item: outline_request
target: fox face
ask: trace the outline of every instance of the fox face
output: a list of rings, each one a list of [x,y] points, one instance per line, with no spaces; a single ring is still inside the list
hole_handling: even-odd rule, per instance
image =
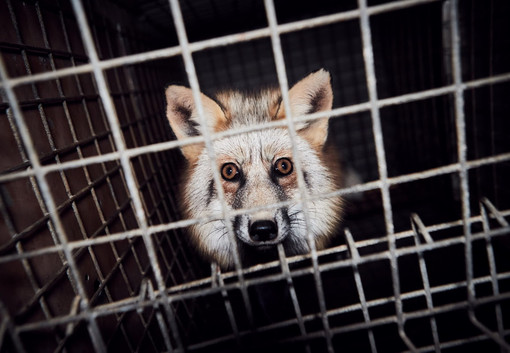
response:
[[[220,175],[226,205],[231,210],[256,208],[252,211],[234,216],[228,220],[237,240],[233,242],[224,219],[216,219],[190,227],[191,238],[198,250],[208,259],[216,262],[224,269],[233,268],[236,246],[244,264],[250,265],[272,259],[277,255],[276,246],[282,244],[287,256],[306,253],[310,250],[308,231],[318,249],[324,248],[334,233],[340,219],[342,202],[339,197],[317,198],[307,202],[309,221],[307,228],[303,206],[299,201],[298,172],[294,161],[299,158],[306,191],[311,196],[334,191],[338,187],[339,171],[332,166],[324,148],[328,130],[328,118],[296,123],[297,134],[293,145],[289,131],[285,128],[272,128],[233,135],[213,140],[213,147],[216,158],[214,164]],[[201,99],[209,131],[218,132],[285,118],[285,111],[279,90],[272,89],[249,95],[236,92],[222,92],[212,99],[202,94]],[[181,149],[188,162],[182,195],[184,210],[189,219],[221,214],[222,206],[214,180],[208,153],[203,144],[185,145]],[[304,78],[289,90],[291,116],[298,116],[331,109],[333,96],[328,72],[320,70]],[[201,128],[191,89],[181,86],[169,86],[166,91],[168,120],[178,139],[199,135]],[[287,206],[281,207],[270,206],[282,202]]]

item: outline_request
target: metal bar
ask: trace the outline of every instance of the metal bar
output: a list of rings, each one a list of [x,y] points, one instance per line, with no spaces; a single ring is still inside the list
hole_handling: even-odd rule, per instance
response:
[[[214,185],[216,186],[217,194],[221,207],[221,216],[225,221],[224,223],[227,229],[228,234],[233,244],[234,265],[241,285],[241,291],[247,315],[251,325],[254,323],[252,309],[246,286],[244,286],[244,279],[241,266],[240,257],[235,235],[227,206],[219,172],[215,165],[216,157],[213,146],[213,142],[208,131],[208,126],[205,116],[201,98],[201,94],[193,60],[187,37],[179,2],[178,0],[169,0],[173,18],[182,52],[185,67],[192,92],[204,139],[205,147],[213,174]]]
[[[489,269],[491,278],[493,294],[499,296],[500,294],[499,283],[497,279],[497,270],[495,256],[492,242],[490,237],[488,235],[485,240],[486,244],[486,249],[489,265]],[[480,206],[483,229],[484,232],[490,232],[490,227],[489,218],[485,207],[489,208],[498,221],[501,222],[502,226],[507,226],[509,225],[488,199],[485,199],[480,202]],[[505,340],[503,318],[501,306],[498,302],[495,306],[496,320],[499,336],[504,344],[500,344],[501,352],[510,351],[510,345],[506,344]]]
[[[148,112],[142,112],[140,107],[135,98],[134,93],[130,93],[131,106],[133,107],[137,121],[142,121],[143,117],[148,117]],[[124,67],[123,69],[128,79],[128,87],[130,92],[136,92],[136,86],[135,82],[137,78],[132,68]],[[154,176],[156,170],[162,175],[164,169],[161,168],[161,164],[166,166],[170,164],[173,166],[172,161],[168,162],[167,158],[163,157],[166,161],[162,163],[159,159],[160,155],[158,154],[156,158],[160,164],[157,168],[154,168],[152,161],[151,156],[148,156],[152,172]],[[167,183],[165,183],[167,190],[163,190],[159,184],[157,184],[159,194],[162,198],[167,193],[169,188]],[[125,41],[122,37],[119,42],[122,53],[125,55],[127,51]],[[146,146],[149,145],[149,141],[146,139],[145,134],[141,133],[142,142],[142,146]],[[168,219],[173,219],[172,215],[166,205],[166,203],[163,203]],[[150,138],[150,142],[155,141],[155,139],[150,128],[146,130],[146,131]],[[166,235],[167,241],[175,257],[176,253],[172,246],[171,242],[168,239],[169,236],[167,232]],[[193,268],[185,255],[184,257],[187,264],[187,268],[191,269]],[[185,274],[181,266],[180,262],[177,263],[182,275],[185,279]],[[178,208],[174,205],[172,205],[174,209],[174,213],[176,213]],[[179,244],[182,245],[180,237],[176,237]],[[167,177],[163,175],[162,177],[163,181],[167,181]],[[156,112],[161,107],[153,107]],[[154,82],[154,74],[151,82]],[[168,273],[172,274],[171,268]],[[152,100],[153,106],[155,102]],[[175,285],[175,280],[173,278],[174,283]],[[170,197],[169,199],[173,201]]]
[[[410,319],[425,318],[433,315],[435,316],[453,311],[467,310],[469,305],[465,302],[451,304],[441,307],[436,307],[431,311],[427,309],[411,313],[407,313]],[[368,326],[364,323],[345,325],[346,326],[332,328],[332,332],[336,335],[337,334],[349,332],[395,323],[397,321],[394,315],[378,319],[373,319]],[[294,342],[301,341],[322,337],[322,332],[314,332],[309,334],[305,337],[294,337],[290,339],[281,341],[280,343],[284,343],[290,341]],[[483,299],[478,299],[477,304],[481,305],[500,300],[506,300],[510,299],[510,293],[507,293],[499,298],[488,297]],[[486,339],[487,339],[487,335],[480,335]],[[416,352],[420,351],[417,347]],[[270,327],[269,329],[274,329],[274,327]],[[509,333],[510,329],[505,332]],[[461,338],[460,342],[463,342]]]
[[[379,178],[384,210],[386,230],[388,235],[394,234],[394,229],[391,202],[389,190],[389,186],[387,182],[388,177],[382,129],[381,124],[380,111],[377,105],[378,98],[377,91],[375,68],[370,26],[369,17],[367,10],[366,0],[358,0],[358,4],[361,13],[360,24],[363,46],[363,54],[367,85],[369,97],[370,108],[377,160],[379,174]]]
[[[299,330],[301,335],[306,335],[306,329],[296,292],[293,282],[291,274],[287,257],[285,256],[285,252],[282,244],[278,244],[278,250],[279,260],[282,268],[282,272],[286,279],[290,294],[293,306],[296,316],[298,323]],[[310,346],[307,344],[305,348],[306,352],[310,353]]]
[[[39,112],[50,147],[54,152],[56,148],[46,116],[45,112],[42,106],[39,106]],[[69,203],[73,211],[84,240],[86,238],[86,232],[75,202],[71,201]],[[49,44],[46,36],[46,32],[41,13],[37,3],[36,8],[46,48]],[[69,184],[64,172],[60,171],[59,173],[65,189],[68,198],[72,199],[73,196],[70,190]],[[94,267],[100,278],[102,278],[102,274],[98,264],[97,259],[91,247],[88,248]],[[44,297],[44,291],[35,292],[40,299],[42,308],[46,311],[49,316]],[[63,92],[59,80],[57,80],[57,88],[61,97],[63,97]],[[26,273],[32,278],[31,282],[36,282],[31,271]],[[63,345],[65,341],[57,337],[58,345]],[[52,54],[50,57],[50,63],[54,68],[55,65]],[[56,163],[60,163],[60,158],[57,154],[55,158]],[[37,94],[36,98],[39,97],[38,90],[35,86],[33,91]],[[64,109],[67,113],[67,107],[64,100]],[[17,248],[21,249],[21,243],[17,243]],[[28,269],[29,267],[28,263],[26,263],[24,268]],[[70,335],[66,333],[66,337]],[[64,265],[63,267],[68,267]]]
[[[15,226],[4,200],[4,195],[0,191],[0,212],[10,234],[12,240],[16,231]],[[22,265],[28,278],[33,290],[37,293],[40,289],[40,284],[33,272],[32,267],[29,262],[26,258],[21,260]],[[40,298],[39,302],[43,313],[46,318],[50,318],[51,314],[46,301],[45,298]],[[25,251],[21,243],[16,243],[15,247],[18,254],[21,254]],[[8,317],[5,317],[4,323],[2,326],[6,327],[10,325]],[[5,332],[0,332],[0,349],[2,345],[1,341]],[[57,335],[56,339],[57,343],[60,339]],[[22,156],[24,156],[24,152],[22,152]],[[19,150],[22,151],[22,148]],[[0,306],[2,305],[0,302]],[[0,307],[0,311],[2,310]]]
[[[478,342],[488,340],[487,336],[483,334],[474,336],[467,338],[459,339],[450,341],[442,342],[439,347],[444,350],[461,346],[466,346],[466,351],[469,347],[470,349],[469,344]],[[418,352],[431,352],[434,348],[430,346],[427,346],[418,348]],[[510,334],[510,330],[506,330],[504,334],[508,335]],[[408,353],[407,351],[404,353]]]
[[[84,239],[88,238],[83,223],[72,194],[66,177],[64,171],[59,171],[69,202],[65,202],[71,205],[76,219],[83,237]],[[51,149],[55,152],[56,148],[43,107],[39,106],[40,114]],[[88,247],[88,251],[90,255],[96,272],[102,284],[98,290],[98,292],[103,290],[102,287],[105,280],[92,247]],[[49,43],[46,36],[46,32],[41,12],[37,4],[36,7],[40,24],[42,29],[43,37],[46,47],[49,48]],[[66,114],[74,141],[77,140],[72,121],[69,116],[66,100],[63,100],[63,107]],[[60,97],[64,98],[63,91],[59,80],[57,80],[57,87]],[[105,287],[105,291],[110,301],[113,301],[107,287]],[[44,300],[43,291],[39,291],[36,296]],[[50,63],[54,69],[55,65],[52,55],[50,55]],[[60,163],[60,159],[57,154],[54,160],[58,163]],[[60,343],[59,345],[63,345],[66,342],[59,339]],[[34,88],[34,92],[38,95],[37,88]],[[78,147],[77,151],[81,157],[81,152]],[[47,283],[54,283],[55,285],[56,281],[51,281]],[[71,334],[66,334],[66,338]],[[93,304],[94,298],[91,301]],[[87,187],[88,192],[89,187]]]
[[[148,223],[143,208],[140,195],[136,184],[135,175],[130,163],[129,158],[124,153],[126,148],[119,122],[111,96],[109,94],[104,71],[98,66],[99,60],[97,53],[83,8],[82,3],[78,0],[73,0],[72,5],[78,24],[81,30],[80,32],[93,69],[94,76],[96,81],[103,106],[105,110],[115,143],[117,150],[120,154],[120,161],[124,172],[124,176],[131,196],[135,211],[136,218],[139,225],[142,230],[142,238],[144,242],[149,260],[159,289],[161,293],[166,299],[165,284],[158,261],[153,241],[147,231]],[[170,321],[173,335],[179,349],[182,349],[182,344],[180,336],[176,326],[174,314],[169,301],[165,299],[164,304],[168,317]]]
[[[424,257],[422,251],[419,250],[417,251],[420,271],[428,310],[432,310],[434,307],[428,273]],[[411,222],[413,230],[415,243],[417,246],[421,243],[420,239],[420,235],[422,235],[427,243],[431,243],[433,242],[432,238],[429,233],[426,229],[422,221],[417,214],[412,214],[411,218]],[[440,353],[440,343],[436,319],[431,315],[429,320],[431,328],[434,345],[436,353]]]
[[[502,227],[507,227],[510,225],[509,224],[504,217],[504,214],[495,207],[490,200],[485,197],[481,199],[480,205],[482,220],[484,222],[488,221],[486,208],[489,211]]]
[[[141,236],[141,231],[136,229],[93,239],[69,242],[69,246],[73,249],[110,242],[134,238]],[[57,245],[27,252],[23,254],[0,256],[0,263],[4,263],[30,257],[41,256],[50,253],[61,251],[63,246]],[[152,234],[168,230],[190,226],[198,222],[193,220],[186,220],[163,225],[149,227],[149,232]],[[460,226],[462,226],[462,220],[427,226],[426,229],[429,232],[444,230]],[[357,243],[357,247],[368,247],[388,242],[385,238],[364,240]],[[341,245],[334,248],[318,251],[319,255],[338,253],[346,250],[346,245]],[[412,230],[400,232],[395,234],[396,239],[403,239],[414,236]],[[454,240],[446,240],[436,243],[443,244],[445,246],[462,243],[464,239],[454,238]],[[298,255],[288,259],[292,263],[300,261],[309,258],[309,255]],[[273,261],[260,266],[263,268],[270,268],[278,266],[278,262]],[[470,218],[471,224],[482,221],[481,216],[474,216]],[[501,216],[510,216],[510,210],[501,211]],[[251,270],[245,269],[244,273],[250,273]],[[433,247],[425,249],[428,250],[435,248]]]
[[[120,66],[133,64],[172,57],[182,54],[182,48],[179,46],[149,51],[101,61],[97,64],[100,69],[104,70]],[[270,36],[270,32],[269,28],[263,28],[242,33],[225,36],[192,43],[189,44],[190,51],[195,52],[211,48],[245,42]],[[359,16],[359,10],[345,12],[331,15],[322,16],[310,19],[280,25],[276,28],[278,33],[287,33],[302,30],[353,19]],[[11,85],[14,86],[62,77],[72,75],[93,72],[95,66],[90,63],[81,65],[77,67],[60,69],[55,71],[27,76],[19,77],[11,79]],[[436,1],[439,0],[402,0],[386,4],[374,6],[368,8],[368,13],[372,15],[396,10]],[[0,89],[4,85],[0,82]]]
[[[2,57],[0,55],[0,77],[5,84],[3,88],[11,107],[21,139],[34,170],[36,179],[46,206],[50,215],[52,224],[55,228],[57,237],[62,245],[62,251],[70,268],[70,279],[75,287],[82,300],[82,309],[85,311],[89,310],[88,301],[86,298],[86,293],[80,278],[78,268],[75,262],[68,244],[67,236],[57,214],[56,205],[47,182],[44,175],[41,171],[41,166],[32,140],[27,126],[20,110],[16,96],[13,89],[8,83],[6,68]],[[90,317],[88,326],[94,348],[99,352],[105,352],[106,350],[96,322],[94,317]]]
[[[388,98],[378,100],[377,105],[379,108],[411,102],[434,97],[446,95],[454,92],[456,88],[455,84],[439,88]],[[157,152],[176,148],[191,144],[202,143],[204,138],[200,136],[187,138],[183,140],[162,142],[140,147],[128,149],[124,152],[130,157],[132,157],[153,152]],[[119,159],[120,152],[112,152],[98,156],[89,157],[75,161],[64,162],[59,165],[54,165],[42,166],[42,172],[47,173],[58,170],[80,167],[84,165],[99,163]],[[350,114],[370,110],[370,103],[361,103],[353,105],[334,109],[329,112],[320,112],[303,116],[293,117],[296,122],[318,119],[329,116],[334,117],[344,116]],[[211,133],[211,138],[214,140],[229,136],[247,132],[286,126],[286,121],[279,120],[242,128],[229,130],[224,132]],[[461,85],[464,89],[475,88],[510,81],[510,73],[495,76],[490,78],[480,79],[462,83]],[[31,170],[20,172],[16,172],[0,175],[0,182],[9,181],[35,174]],[[474,161],[467,161],[469,168],[470,164]],[[79,143],[87,144],[88,140]]]
[[[19,336],[19,332],[17,332],[16,326],[13,321],[9,313],[9,312],[1,300],[0,303],[0,320],[1,318],[0,327],[0,349],[1,349],[4,341],[4,337],[9,334],[13,343],[14,347],[18,353],[25,353],[26,351],[24,347],[21,339]]]
[[[35,305],[37,300],[40,300],[41,296],[45,293],[49,292],[57,283],[59,279],[66,275],[68,268],[68,264],[64,264],[52,277],[47,280],[45,284],[41,287],[39,291],[35,293],[33,297],[27,302],[17,315],[23,316],[27,312]],[[85,247],[81,247],[72,254],[78,261],[84,254]],[[109,224],[106,224],[89,237],[88,240],[91,240],[90,245],[94,245],[91,241]],[[19,259],[23,260],[24,256]]]
[[[328,352],[333,353],[334,351],[328,318],[325,314],[326,310],[326,306],[324,293],[321,276],[318,270],[318,258],[314,240],[310,231],[311,218],[307,203],[308,199],[308,195],[301,165],[301,158],[296,146],[297,134],[291,111],[286,70],[279,34],[277,31],[277,20],[273,0],[264,0],[264,5],[271,35],[271,41],[281,95],[285,111],[285,116],[284,120],[287,124],[287,128],[292,146],[293,163],[296,169],[297,175],[297,184],[299,193],[302,203],[305,227],[311,256],[316,290],[321,314],[322,324],[325,335]]]
[[[106,304],[94,308],[94,313],[95,317],[105,316],[117,312],[122,312],[139,309],[142,307],[156,305],[160,303],[162,299],[140,301],[138,297],[136,298],[131,297],[114,303]],[[82,320],[87,318],[92,313],[79,312],[78,314],[58,317],[38,322],[20,325],[18,329],[19,333],[53,327],[54,326]],[[428,309],[421,310],[406,314],[411,318],[423,318],[448,312],[458,310],[467,309],[470,304],[466,301],[434,307],[432,311]],[[337,333],[352,330],[354,326],[361,329],[365,329],[371,327],[390,322],[396,322],[395,315],[389,315],[380,322],[373,318],[369,324],[364,323],[351,326],[332,329]],[[217,287],[192,293],[183,293],[174,295],[172,300],[183,300],[194,298],[198,295],[205,295],[217,293],[220,288]],[[462,288],[467,286],[467,281],[462,281],[430,288],[432,294],[442,293],[454,289]],[[510,299],[510,293],[505,293],[498,296],[490,296],[476,299],[476,305],[485,305]],[[361,304],[358,303],[337,309],[328,310],[327,315],[332,316],[357,310],[361,310]],[[367,302],[368,308],[389,303],[394,302],[394,296],[372,300]],[[287,321],[278,323],[259,328],[261,332],[275,329],[275,328],[287,326],[291,324],[296,324],[294,320]],[[420,297],[425,295],[424,290],[422,289],[403,294],[402,299],[410,299]],[[490,276],[484,276],[474,280],[476,284],[483,284],[492,282]],[[498,280],[506,280],[510,279],[510,272],[498,274]],[[316,320],[316,315],[314,314],[302,316],[305,321]],[[225,290],[235,289],[236,285],[231,285],[225,284]],[[247,280],[250,285],[255,285],[257,280]],[[283,279],[283,275],[280,275],[277,280]],[[318,331],[320,336],[323,331]],[[157,290],[154,295],[158,295]]]
[[[367,324],[371,322],[370,316],[361,278],[359,271],[358,264],[360,259],[360,255],[357,248],[356,244],[350,231],[346,228],[344,231],[346,238],[348,247],[351,255],[352,265],[355,280],[358,294],[360,300],[362,315],[363,313],[364,320]],[[370,327],[368,330],[368,334],[371,350],[372,353],[377,353],[377,350],[373,333],[373,331]]]
[[[147,188],[159,218],[162,221],[161,215],[159,213],[158,203],[151,188],[148,183],[149,178],[142,156],[139,158],[142,172],[146,183],[147,181]],[[157,242],[157,248],[166,267],[167,275],[172,275],[171,269],[166,255],[162,249],[159,237],[155,237],[155,241]],[[143,117],[140,113],[137,105],[133,103],[133,108],[135,116],[134,121],[142,121]],[[133,125],[128,123],[130,134],[136,148],[139,145],[134,132]],[[111,40],[108,35],[107,40],[107,45],[110,56],[114,56]],[[155,171],[151,160],[151,156],[147,156],[151,170],[151,178],[154,178]],[[114,69],[114,74],[118,87],[122,87],[117,69]],[[125,112],[128,112],[126,99],[125,99],[124,95],[120,95],[121,101]],[[146,204],[145,200],[141,198],[145,211],[148,216],[151,213]],[[130,92],[135,91],[135,87],[131,79],[127,81],[130,83]],[[145,137],[145,134],[141,133],[143,146],[147,144]],[[125,51],[124,41],[120,40],[121,50]],[[139,180],[139,189],[143,190],[142,184]],[[160,189],[158,193],[161,197],[164,195]],[[144,317],[140,315],[142,322],[144,322]],[[149,331],[148,333],[152,341],[152,336]],[[102,24],[106,26],[106,22]],[[118,28],[119,34],[121,30]],[[133,254],[137,254],[134,250]],[[165,284],[167,279],[165,278]]]
[[[110,176],[104,163],[100,163],[107,182],[113,200],[117,211],[110,219],[106,220],[101,208],[100,204],[94,188],[90,191],[101,221],[103,225],[91,237],[93,238],[102,231],[103,227],[108,235],[110,222],[118,216],[124,230],[127,230],[126,224],[123,218],[122,211],[128,206],[129,198],[123,205],[119,205],[114,189],[111,182]],[[125,271],[122,262],[129,252],[132,252],[135,261],[140,269],[140,262],[137,254],[133,247],[134,243],[130,238],[128,240],[131,246],[123,255],[119,256],[117,249],[114,243],[110,242],[111,248],[116,259],[119,259],[118,266],[121,272],[122,277],[130,293],[134,292],[128,279]],[[81,100],[91,135],[96,136],[90,115],[85,101]],[[63,17],[62,11],[60,11],[60,18],[67,49],[71,52],[71,47],[69,41],[66,24]],[[74,140],[77,140],[72,121],[67,113],[69,123]],[[80,94],[83,96],[83,90],[79,79],[76,75],[76,83]],[[94,144],[96,152],[100,155],[101,151],[97,139],[95,139]],[[86,167],[84,171],[89,186],[91,183],[91,179]],[[128,345],[131,346],[130,342],[122,326],[121,329]],[[109,139],[112,150],[116,150],[110,135],[107,135]],[[106,284],[110,276],[107,276],[100,286],[99,290]],[[121,324],[123,313],[117,317],[118,323]],[[104,114],[102,116],[105,126],[108,126]],[[75,62],[72,56],[71,61],[74,67]],[[82,157],[80,148],[78,150],[79,156]]]
[[[168,329],[162,316],[160,312],[154,306],[152,311],[151,316],[156,313],[157,320],[160,327],[161,334],[163,337],[165,345],[169,352],[173,352],[172,344],[168,333]],[[137,298],[142,302],[146,297],[153,301],[157,298],[156,297],[152,283],[148,278],[144,278],[140,286],[140,292]],[[139,309],[139,315],[141,320],[145,321],[141,311]],[[147,327],[145,331],[147,333]],[[155,344],[153,348],[156,348]]]
[[[448,0],[444,6],[448,6],[451,33],[452,53],[453,80],[456,90],[454,94],[455,100],[455,121],[457,136],[457,149],[458,159],[461,168],[459,172],[462,210],[463,224],[464,233],[466,238],[465,249],[465,260],[467,288],[469,307],[469,317],[474,326],[478,328],[489,337],[499,344],[502,349],[510,350],[510,346],[505,342],[504,337],[495,334],[478,320],[475,313],[474,301],[476,297],[475,288],[473,282],[474,275],[473,270],[472,238],[471,225],[469,222],[470,214],[470,197],[468,180],[467,157],[466,126],[464,108],[464,90],[462,86],[462,75],[460,49],[461,50],[458,13],[458,0]]]
[[[39,107],[39,111],[51,149],[55,150],[55,146],[45,117],[44,111],[40,105]],[[39,287],[31,269],[27,261],[23,261],[24,267],[29,278],[34,288],[34,289]],[[38,6],[36,6],[38,17],[46,47],[48,47],[48,42],[46,36],[46,32]],[[15,26],[18,39],[21,43],[21,37],[12,7],[11,3],[9,1],[8,6],[11,13],[11,18]],[[98,341],[99,345],[101,342],[101,338],[97,336],[97,329],[90,327],[89,330],[92,337],[93,341]],[[47,317],[50,317],[49,311],[45,300],[42,296],[40,300],[42,309]],[[30,66],[26,56],[25,50],[22,51],[25,66],[28,72],[31,73]],[[36,99],[39,98],[37,87],[33,84],[32,90]],[[39,193],[39,187],[33,182],[34,193],[35,191],[37,196]],[[22,252],[22,248],[20,242],[17,245],[17,250]],[[53,58],[50,54],[50,62],[54,69],[54,63]],[[66,340],[61,340],[58,336],[56,338],[60,345]],[[62,92],[59,82],[57,80],[57,87],[60,93]],[[50,223],[50,230],[53,235],[54,231],[53,226]],[[45,206],[40,200],[41,209],[44,210]],[[41,291],[36,291],[36,296],[41,296]],[[25,151],[20,150],[23,156]],[[65,179],[63,179],[65,185],[67,186]],[[55,161],[59,162],[58,157]],[[62,171],[60,175],[64,175]],[[95,326],[95,323],[91,326]]]
[[[211,278],[213,281],[216,277],[218,284],[222,289],[221,292],[224,302],[226,312],[237,344],[240,349],[241,345],[240,339],[239,330],[228,294],[227,290],[224,288],[225,284],[222,275],[221,270],[217,264],[213,263],[211,266]]]
[[[411,351],[415,351],[416,348],[405,332],[405,320],[401,298],[398,262],[395,251],[396,247],[394,232],[393,213],[389,188],[388,180],[388,175],[383,137],[381,124],[380,111],[377,105],[378,98],[376,80],[374,57],[371,34],[370,23],[366,0],[358,0],[358,4],[360,11],[360,24],[362,39],[363,53],[364,63],[369,99],[371,105],[370,109],[377,161],[384,214],[385,223],[390,253],[390,262],[397,320],[399,334],[405,344]]]

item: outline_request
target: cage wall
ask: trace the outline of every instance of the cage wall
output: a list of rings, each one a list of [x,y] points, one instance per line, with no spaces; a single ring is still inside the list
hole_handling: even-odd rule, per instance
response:
[[[502,1],[454,0],[354,1],[189,1],[1,0],[0,5],[0,220],[0,348],[1,352],[154,351],[233,352],[251,350],[306,352],[509,351],[510,238],[508,220],[510,213],[510,103],[508,99],[510,73],[509,4]],[[182,211],[183,159],[178,147],[190,142],[176,141],[165,116],[164,89],[170,84],[191,85],[206,93],[225,88],[253,91],[270,85],[284,87],[323,67],[331,73],[335,101],[330,120],[328,144],[338,152],[344,178],[343,186],[335,192],[346,199],[344,219],[331,248],[225,273],[203,260],[188,241],[187,227],[207,219],[188,219]],[[222,138],[217,133],[193,139],[200,142]]]

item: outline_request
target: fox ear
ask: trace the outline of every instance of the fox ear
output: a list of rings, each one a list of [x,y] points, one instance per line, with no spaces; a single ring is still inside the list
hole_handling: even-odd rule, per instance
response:
[[[183,86],[172,85],[167,88],[165,92],[167,103],[167,109],[166,113],[172,129],[176,136],[179,140],[189,137],[200,135],[203,131],[199,121],[199,117],[193,97],[192,90]],[[218,104],[210,98],[201,93],[201,98],[204,114],[210,131],[218,131],[227,123],[226,118],[222,110]],[[180,147],[187,160],[193,162],[197,160],[199,155],[203,148],[203,144],[193,144]]]
[[[292,117],[324,111],[331,110],[333,101],[333,95],[331,85],[329,72],[323,69],[310,74],[295,84],[289,91],[289,98]],[[296,124],[296,128],[299,135],[307,140],[314,148],[319,149],[324,145],[328,134],[328,117]],[[277,118],[283,118],[285,114],[282,106],[279,112]]]

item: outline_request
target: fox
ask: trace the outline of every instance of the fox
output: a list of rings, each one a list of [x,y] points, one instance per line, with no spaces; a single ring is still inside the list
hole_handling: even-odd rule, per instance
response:
[[[299,201],[298,171],[294,165],[298,157],[306,192],[311,196],[336,191],[339,187],[341,173],[340,168],[326,147],[329,117],[296,122],[294,140],[286,126],[256,130],[235,134],[225,134],[213,140],[212,145],[216,159],[213,163],[219,172],[225,202],[229,211],[256,208],[257,212],[249,212],[234,216],[230,219],[216,219],[192,225],[188,230],[191,242],[205,260],[216,263],[223,269],[233,269],[235,264],[235,252],[238,251],[242,264],[249,266],[268,261],[276,257],[278,244],[282,245],[286,256],[304,254],[310,251],[309,239],[312,239],[317,250],[327,247],[336,232],[342,216],[343,201],[341,197],[314,198],[306,202],[310,221],[306,226],[304,206]],[[210,96],[200,92],[203,113],[207,126],[202,126],[191,88],[179,85],[169,85],[165,91],[167,107],[166,114],[171,128],[178,141],[200,135],[205,131],[218,133],[283,119],[287,117],[280,88],[265,88],[249,93],[233,90],[222,91]],[[198,219],[215,214],[221,214],[222,206],[211,168],[210,156],[203,143],[181,145],[180,149],[186,161],[180,199],[186,219]],[[333,96],[330,73],[323,68],[301,79],[288,90],[290,117],[332,110]],[[269,207],[278,203],[285,203],[287,207]],[[234,231],[235,243],[229,233],[229,228]]]

